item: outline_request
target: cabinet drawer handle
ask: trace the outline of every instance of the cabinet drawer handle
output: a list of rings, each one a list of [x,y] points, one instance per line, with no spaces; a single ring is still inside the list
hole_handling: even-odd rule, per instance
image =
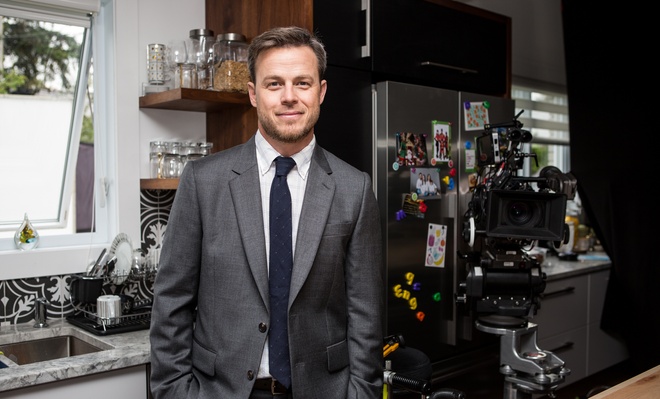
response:
[[[454,66],[440,63],[437,63],[429,61],[424,61],[419,65],[424,66],[429,66],[441,68],[454,70],[458,71],[462,73],[467,73],[478,74],[477,70],[459,67]]]
[[[564,351],[570,349],[574,346],[574,343],[570,341],[567,342],[555,348],[550,350],[550,351],[554,353]]]
[[[575,287],[570,286],[563,289],[556,291],[542,293],[538,296],[542,299],[546,299],[550,297],[573,293],[575,291]]]
[[[370,8],[370,4],[371,0],[361,0],[361,11],[365,11],[365,18],[366,44],[361,47],[361,58],[371,57],[370,42],[371,19]]]

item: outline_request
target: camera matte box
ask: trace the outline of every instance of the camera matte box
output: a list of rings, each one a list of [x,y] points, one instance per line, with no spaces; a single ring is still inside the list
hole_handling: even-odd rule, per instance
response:
[[[563,241],[564,237],[565,214],[566,208],[566,194],[545,193],[530,191],[519,191],[493,190],[488,193],[486,235],[490,237],[499,237],[515,239],[543,240],[554,241]]]

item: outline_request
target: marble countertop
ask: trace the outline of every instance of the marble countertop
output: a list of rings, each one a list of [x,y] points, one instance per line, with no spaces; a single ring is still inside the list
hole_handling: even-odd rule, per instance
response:
[[[547,279],[549,281],[607,269],[611,268],[611,261],[605,252],[589,252],[587,253],[578,255],[578,259],[575,261],[560,260],[557,256],[549,256],[545,258],[542,264],[542,272],[546,273]]]
[[[0,369],[0,392],[56,381],[150,363],[149,330],[144,330],[104,336],[95,335],[69,323],[65,320],[48,320],[49,327],[43,328],[34,328],[34,323],[29,323],[7,326],[0,328],[0,346],[16,342],[62,336],[71,335],[91,344],[101,347],[105,350],[93,353],[22,365],[17,365],[5,356],[0,355],[0,361],[9,367]]]
[[[17,365],[5,356],[0,355],[0,361],[9,366],[0,370],[0,392],[30,386],[149,363],[150,357],[149,330],[144,330],[104,336],[95,335],[63,320],[48,320],[49,326],[45,328],[34,328],[33,323],[27,323],[0,328],[0,346],[10,343],[68,335],[74,336],[94,345],[101,346],[105,349],[99,352],[22,365]],[[612,264],[606,254],[594,252],[578,256],[578,261],[567,261],[551,256],[546,257],[542,264],[542,271],[546,273],[548,281],[564,278],[610,268]]]

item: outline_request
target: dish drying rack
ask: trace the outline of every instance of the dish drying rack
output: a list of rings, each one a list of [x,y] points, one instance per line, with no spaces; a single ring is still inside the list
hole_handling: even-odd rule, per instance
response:
[[[81,303],[70,299],[74,311],[73,315],[67,316],[67,320],[72,324],[97,335],[108,335],[140,330],[149,329],[151,318],[151,299],[133,299],[132,304],[126,313],[116,317],[100,317],[96,311],[97,303]],[[113,283],[119,279],[121,280],[121,284],[128,282],[137,282],[140,280],[153,280],[155,273],[148,270],[140,272],[131,271],[130,273],[123,275],[111,274],[104,277],[104,284]],[[122,311],[126,312],[122,301]]]

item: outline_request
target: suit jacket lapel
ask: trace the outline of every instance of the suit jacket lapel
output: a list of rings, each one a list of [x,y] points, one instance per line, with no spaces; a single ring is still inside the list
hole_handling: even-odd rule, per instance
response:
[[[248,263],[263,301],[267,306],[268,302],[268,275],[261,197],[258,166],[256,160],[256,149],[253,137],[245,143],[232,171],[238,175],[229,182],[234,208],[235,206],[239,233],[240,233]]]
[[[299,292],[307,277],[314,262],[330,210],[335,190],[335,182],[330,176],[332,171],[321,148],[317,145],[315,148],[310,167],[303,205],[299,222],[289,302],[289,306]]]

